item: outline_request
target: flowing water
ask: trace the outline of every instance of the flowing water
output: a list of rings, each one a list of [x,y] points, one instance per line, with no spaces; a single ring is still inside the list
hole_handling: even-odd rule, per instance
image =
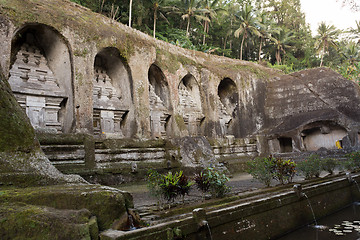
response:
[[[339,240],[360,240],[360,203],[356,202],[350,206],[334,214],[328,216],[317,221],[321,225],[310,225],[297,230],[278,239],[279,240]],[[321,228],[317,226],[321,226]]]
[[[308,202],[308,206],[310,207],[312,214],[315,224],[315,226],[318,226],[317,222],[313,209],[310,201],[307,195],[304,193],[304,195]]]
[[[355,183],[359,192],[360,192],[360,188],[358,183],[355,179],[354,181]]]
[[[213,240],[211,230],[209,225],[208,222],[206,224],[207,228],[210,238],[209,240]]]
[[[129,230],[132,231],[130,230],[135,230],[136,228],[134,225],[134,221],[132,216],[130,213],[128,216]]]

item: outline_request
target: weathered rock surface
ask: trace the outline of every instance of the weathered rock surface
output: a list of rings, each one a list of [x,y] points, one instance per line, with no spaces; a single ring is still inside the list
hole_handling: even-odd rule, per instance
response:
[[[39,143],[36,139],[34,130],[31,125],[26,115],[14,98],[9,85],[2,74],[0,72],[0,160],[0,185],[25,186],[43,185],[65,183],[85,183],[87,182],[77,175],[64,175],[54,167],[41,150]]]
[[[55,185],[57,186],[37,187],[17,189],[2,190],[0,196],[0,203],[15,202],[19,202],[41,206],[46,206],[58,209],[73,209],[78,210],[83,209],[87,209],[96,216],[100,231],[110,227],[113,222],[127,212],[127,208],[133,207],[132,199],[131,195],[125,192],[112,188],[96,185]]]
[[[96,217],[92,217],[90,212],[86,209],[74,210],[60,210],[48,207],[37,206],[20,203],[2,203],[0,206],[0,239],[32,239],[36,240],[57,239],[98,239],[98,228],[96,220]]]

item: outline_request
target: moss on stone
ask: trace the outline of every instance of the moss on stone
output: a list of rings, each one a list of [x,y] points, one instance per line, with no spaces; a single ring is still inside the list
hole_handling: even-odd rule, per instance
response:
[[[58,186],[36,187],[32,188],[3,190],[0,196],[0,203],[13,202],[20,202],[28,204],[32,204],[51,207],[58,209],[72,209],[79,210],[84,208],[88,210],[97,217],[100,231],[109,228],[115,219],[120,217],[126,210],[127,206],[132,206],[132,199],[131,195],[123,193],[115,189],[108,188],[94,185],[75,185],[67,186],[62,185]]]
[[[35,148],[40,147],[35,139],[35,134],[30,122],[25,113],[21,108],[12,94],[10,87],[8,83],[5,79],[2,73],[0,73],[0,140],[0,152],[11,151],[29,151]]]
[[[28,23],[41,23],[53,27],[61,32],[68,28],[77,33],[82,38],[84,42],[93,43],[100,49],[106,47],[113,46],[119,49],[122,57],[127,61],[134,52],[134,45],[144,48],[154,46],[151,42],[138,37],[134,34],[127,34],[124,29],[117,26],[122,23],[115,22],[108,18],[100,14],[95,13],[88,9],[74,3],[63,0],[63,2],[59,1],[47,0],[0,0],[2,10],[2,14],[6,16],[14,23],[16,27],[20,27]],[[74,52],[76,56],[84,57],[87,53],[87,49],[78,49]]]
[[[20,203],[3,203],[0,207],[0,239],[34,239],[38,240],[43,239],[91,239],[89,228],[89,219],[91,214],[87,209],[77,210],[59,210],[51,208],[24,204]]]
[[[78,134],[74,133],[68,134],[62,133],[64,134],[58,134],[40,133],[36,133],[36,136],[41,144],[44,145],[51,145],[66,144],[64,145],[71,144],[84,144],[84,139],[90,135],[82,134]]]
[[[187,65],[194,65],[192,66],[200,67],[200,65],[196,63],[196,62],[182,55],[178,55],[162,49],[157,48],[156,51],[156,60],[155,64],[159,66],[160,68],[168,70],[169,72],[174,74],[179,68],[180,70],[180,65],[186,66]]]
[[[167,141],[163,139],[155,139],[151,140],[141,141],[134,139],[107,139],[101,142],[97,142],[97,145],[100,146],[102,145],[103,148],[117,149],[124,148],[139,148],[139,152],[141,149],[150,148],[163,148],[167,145]],[[149,150],[144,150],[147,151]]]
[[[174,118],[177,125],[180,131],[186,131],[187,129],[187,127],[182,116],[177,114],[173,116],[175,117]]]

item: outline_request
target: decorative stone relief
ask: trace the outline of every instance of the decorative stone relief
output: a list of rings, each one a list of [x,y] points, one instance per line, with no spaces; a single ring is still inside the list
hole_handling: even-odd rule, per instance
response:
[[[125,115],[129,111],[122,106],[121,95],[117,90],[112,84],[112,80],[107,74],[105,70],[99,67],[95,67],[95,77],[93,81],[93,112],[94,134],[104,134],[108,137],[123,137],[123,134],[121,130],[121,123]]]
[[[64,90],[59,85],[56,80],[52,71],[48,66],[47,59],[43,56],[38,48],[27,44],[23,44],[17,54],[16,59],[10,70],[9,83],[16,98],[20,105],[26,112],[34,129],[57,132],[62,132],[62,124],[59,115],[61,108],[64,107],[68,97],[66,95]]]
[[[150,111],[150,115],[151,127],[152,137],[158,138],[162,137],[166,137],[166,124],[167,120],[170,116],[167,109],[164,104],[160,97],[155,93],[154,87],[150,84],[149,85],[149,93]]]
[[[198,135],[198,130],[200,126],[200,124],[204,117],[204,115],[202,112],[200,104],[195,101],[186,87],[182,82],[179,86],[179,109],[181,114],[182,114],[184,121],[187,126],[190,136],[194,136]]]
[[[221,131],[221,135],[224,136],[228,135],[228,128],[230,123],[232,119],[232,117],[228,110],[220,100],[220,98],[218,98],[218,102],[217,100],[218,106],[219,119]]]

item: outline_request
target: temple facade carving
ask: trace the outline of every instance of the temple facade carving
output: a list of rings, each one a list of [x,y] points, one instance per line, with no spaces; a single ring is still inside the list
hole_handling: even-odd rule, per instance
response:
[[[188,90],[186,86],[185,86],[182,81],[179,86],[179,110],[183,117],[185,123],[191,136],[195,136],[199,134],[199,131],[200,125],[205,116],[202,112],[201,106],[200,103],[196,102],[196,101]]]
[[[52,71],[48,66],[48,63],[46,58],[36,46],[32,46],[24,43],[16,55],[16,59],[9,72],[10,74],[9,83],[16,98],[20,105],[25,111],[35,129],[56,132],[62,132],[62,126],[61,111],[65,106],[68,97],[59,84]]]
[[[121,99],[122,99],[120,92],[113,86],[111,78],[107,74],[105,70],[100,67],[95,67],[95,70],[93,84],[93,114],[94,134],[104,134],[108,136],[119,137],[124,137],[121,128],[121,124],[125,115],[129,111],[123,107]]]
[[[166,137],[166,125],[169,118],[171,116],[163,101],[161,99],[155,92],[155,90],[151,83],[150,85],[149,83],[149,96],[150,112],[151,134],[153,138],[157,138]]]
[[[221,136],[224,136],[229,135],[229,131],[228,130],[230,122],[232,121],[231,110],[227,109],[227,108],[220,100],[220,98],[218,98],[217,104],[220,127],[221,132]]]

